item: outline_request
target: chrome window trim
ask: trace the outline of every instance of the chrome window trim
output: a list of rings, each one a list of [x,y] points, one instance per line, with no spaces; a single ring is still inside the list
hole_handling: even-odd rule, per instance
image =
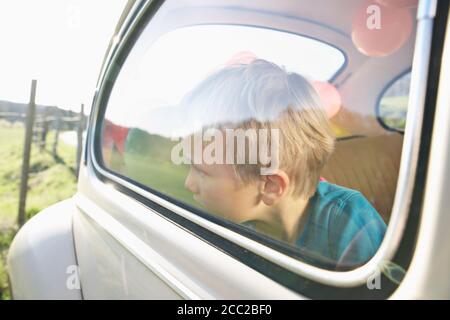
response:
[[[352,287],[366,283],[369,278],[379,271],[384,264],[392,259],[397,250],[403,235],[411,201],[418,159],[426,92],[426,88],[431,47],[433,22],[436,12],[437,0],[420,0],[417,15],[417,29],[413,60],[408,110],[397,187],[391,216],[385,236],[379,249],[369,262],[354,270],[342,272],[330,271],[318,268],[286,255],[233,231],[229,230],[138,187],[130,182],[110,173],[102,168],[95,157],[94,141],[95,134],[89,136],[89,145],[93,166],[97,172],[156,203],[258,255],[295,273],[323,284],[342,287]],[[115,48],[102,78],[102,83],[110,74],[112,65],[117,57],[116,53],[120,51],[145,11],[153,1],[147,1]],[[103,100],[103,90],[104,86],[100,86],[99,96],[95,108],[96,116],[92,130],[96,132],[99,102]]]
[[[110,67],[110,63],[114,55],[117,51],[118,45],[124,38],[127,32],[128,26],[132,30],[136,20],[132,20],[135,14],[139,7],[141,7],[144,0],[137,0],[133,5],[129,12],[128,16],[126,17],[119,30],[112,35],[108,49],[101,66],[99,77],[98,77],[95,91],[99,91],[100,86],[103,82],[106,74],[106,70]],[[146,4],[142,7],[146,8],[153,0],[146,2]],[[143,12],[142,10],[137,12],[140,12],[139,18]]]
[[[448,86],[450,79],[450,20],[446,20],[446,33],[443,48],[441,67],[432,134],[430,145],[429,168],[432,168],[427,175],[425,184],[426,188],[422,206],[428,210],[421,218],[417,244],[410,267],[411,271],[405,277],[400,288],[394,294],[391,298],[399,300],[410,299],[450,299],[450,251],[447,246],[450,242],[450,235],[448,231],[450,226],[450,216],[448,208],[450,208],[450,199],[447,194],[450,187],[450,93]]]

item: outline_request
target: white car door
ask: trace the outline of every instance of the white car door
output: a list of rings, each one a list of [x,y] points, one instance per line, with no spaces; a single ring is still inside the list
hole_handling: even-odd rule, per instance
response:
[[[420,205],[424,176],[412,174],[406,168],[416,168],[427,159],[419,155],[420,140],[416,136],[430,137],[432,128],[422,125],[430,115],[426,112],[408,112],[405,133],[391,132],[377,120],[379,97],[397,77],[412,68],[411,83],[402,95],[422,98],[409,100],[408,110],[424,110],[427,81],[438,81],[433,69],[427,78],[431,47],[437,54],[432,58],[440,60],[440,50],[431,40],[435,11],[426,6],[404,9],[411,18],[411,31],[395,50],[382,57],[362,53],[352,40],[352,18],[361,10],[359,1],[327,1],[317,0],[264,2],[260,1],[186,1],[150,1],[136,2],[115,41],[104,64],[90,122],[85,164],[80,172],[78,193],[74,198],[77,207],[73,227],[83,297],[87,299],[222,299],[387,298],[397,289],[412,257],[420,212],[411,208]],[[247,63],[256,57],[283,66],[286,70],[306,75],[311,82],[326,84],[342,95],[337,117],[331,117],[338,138],[336,143],[359,136],[380,137],[401,134],[403,151],[399,171],[394,173],[394,187],[386,232],[377,253],[363,264],[341,271],[315,264],[310,252],[284,242],[212,213],[194,200],[186,182],[190,166],[175,163],[171,157],[176,142],[173,138],[192,127],[190,110],[177,109],[186,93],[215,70],[234,63]],[[216,196],[216,201],[228,200],[226,194]],[[373,170],[386,170],[382,164]],[[438,17],[438,23],[445,23],[445,18]],[[413,195],[413,185],[419,186]]]

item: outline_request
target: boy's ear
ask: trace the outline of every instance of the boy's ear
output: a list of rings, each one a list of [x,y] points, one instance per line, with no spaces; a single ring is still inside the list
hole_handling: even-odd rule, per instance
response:
[[[262,181],[260,191],[261,195],[261,199],[266,205],[271,206],[277,203],[285,193],[289,185],[289,177],[283,170],[278,170],[274,173],[269,175],[262,175]]]

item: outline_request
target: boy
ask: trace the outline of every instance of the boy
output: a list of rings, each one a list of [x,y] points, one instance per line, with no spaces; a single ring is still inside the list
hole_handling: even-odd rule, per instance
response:
[[[317,94],[311,85],[300,75],[288,72],[274,64],[263,60],[255,60],[251,63],[226,66],[205,79],[183,99],[182,106],[189,109],[189,117],[185,123],[196,123],[201,130],[215,128],[215,137],[224,143],[223,151],[215,147],[214,154],[216,160],[224,156],[232,144],[235,162],[225,161],[193,161],[184,185],[194,194],[194,199],[210,212],[300,248],[312,258],[317,265],[339,269],[348,269],[367,262],[376,252],[383,238],[386,226],[381,217],[361,193],[320,180],[320,172],[334,148],[334,136]],[[233,130],[265,130],[271,133],[265,140],[258,135],[246,134],[247,143],[243,149],[234,150],[234,136],[226,134]],[[261,156],[257,162],[249,163],[250,155],[244,155],[245,163],[236,163],[237,155],[247,153],[255,146],[260,149],[265,145],[265,151],[271,150],[271,161],[263,163]],[[262,168],[272,168],[262,174]],[[202,144],[203,151],[208,145]],[[223,133],[219,138],[217,132]],[[274,142],[277,148],[272,149]]]

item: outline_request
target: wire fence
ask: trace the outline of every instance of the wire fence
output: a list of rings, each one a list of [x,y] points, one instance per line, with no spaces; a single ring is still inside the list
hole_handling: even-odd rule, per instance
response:
[[[43,112],[37,115],[35,101],[37,81],[33,79],[31,87],[30,100],[26,109],[26,113],[20,112],[0,112],[0,119],[9,119],[20,120],[25,123],[25,135],[23,149],[22,166],[21,170],[20,189],[18,217],[17,220],[20,227],[25,223],[25,211],[30,169],[30,162],[31,150],[33,143],[42,152],[47,149],[48,139],[48,134],[51,129],[55,131],[54,138],[51,147],[51,151],[54,158],[58,158],[57,151],[61,133],[64,127],[74,128],[77,134],[76,145],[76,167],[74,174],[78,177],[80,165],[83,141],[83,133],[86,127],[86,118],[84,114],[84,105],[81,103],[81,109],[78,115],[72,116],[64,116],[62,110],[57,108],[53,110],[53,114],[49,114],[49,109],[45,107]]]

